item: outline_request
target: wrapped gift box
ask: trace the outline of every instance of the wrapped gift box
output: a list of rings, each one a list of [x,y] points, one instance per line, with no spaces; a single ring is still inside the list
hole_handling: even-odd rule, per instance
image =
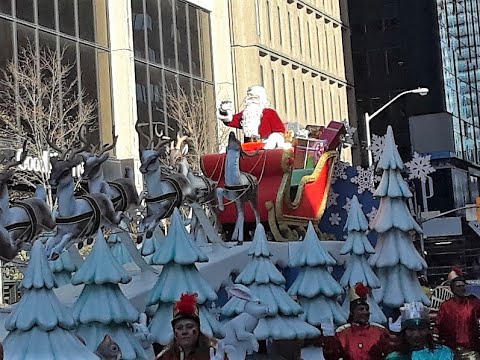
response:
[[[331,121],[328,125],[324,130],[321,136],[325,143],[326,149],[329,151],[336,150],[341,143],[342,136],[346,134],[346,130],[344,124],[341,122]]]
[[[317,139],[311,138],[297,138],[295,142],[294,165],[293,163],[294,169],[310,169],[314,168],[319,159],[325,150],[325,144],[324,140]]]

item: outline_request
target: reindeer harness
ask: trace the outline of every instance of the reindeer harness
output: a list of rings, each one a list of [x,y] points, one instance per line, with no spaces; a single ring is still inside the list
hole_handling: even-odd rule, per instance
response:
[[[252,188],[253,188],[257,185],[256,179],[254,176],[248,173],[243,173],[246,177],[248,181],[248,184],[242,185],[229,185],[225,184],[223,188],[227,191],[243,191],[245,192]]]
[[[127,193],[122,185],[118,183],[114,182],[108,182],[109,185],[118,191],[119,195],[112,199],[112,201],[115,210],[122,210],[120,211],[126,210],[126,209],[128,205],[128,197]]]
[[[91,235],[100,227],[101,221],[101,211],[99,206],[96,200],[92,196],[86,195],[77,197],[77,199],[82,199],[88,202],[92,209],[93,210],[79,215],[68,217],[56,217],[56,223],[60,225],[61,224],[73,224],[80,223],[87,220],[93,221],[92,225],[89,229],[85,229],[86,234],[84,235],[87,236]]]
[[[19,201],[13,203],[13,206],[19,207],[23,209],[27,214],[29,218],[29,221],[13,223],[8,225],[5,227],[7,231],[11,231],[25,228],[25,231],[28,235],[26,241],[30,241],[34,239],[35,235],[35,230],[38,225],[38,219],[32,206],[25,202]]]
[[[172,177],[168,177],[163,180],[171,184],[175,188],[175,192],[166,193],[159,196],[150,198],[146,197],[144,201],[148,204],[160,203],[166,201],[172,201],[167,211],[164,216],[168,217],[172,215],[174,208],[179,207],[182,202],[182,198],[181,194],[183,193],[182,189],[182,185],[178,178]]]

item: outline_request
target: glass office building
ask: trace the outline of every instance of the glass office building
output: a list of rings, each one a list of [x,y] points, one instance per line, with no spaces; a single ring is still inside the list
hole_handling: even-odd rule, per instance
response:
[[[186,94],[191,94],[196,91],[205,94],[208,103],[213,105],[215,100],[212,64],[210,23],[210,16],[208,12],[184,1],[176,0],[131,0],[135,67],[137,110],[138,118],[142,131],[151,138],[159,137],[160,132],[171,135],[178,130],[178,126],[174,120],[168,118],[167,92],[182,90]],[[146,145],[146,137],[141,137],[141,147]]]
[[[66,63],[77,64],[69,76],[78,78],[78,89],[83,89],[86,94],[85,98],[98,103],[98,121],[104,125],[99,127],[100,131],[112,131],[112,113],[109,42],[107,20],[107,4],[105,0],[0,0],[0,42],[2,50],[0,54],[0,68],[4,69],[6,64],[10,60],[15,61],[21,48],[26,46],[29,42],[37,48],[45,46],[60,51],[66,46],[66,51],[63,59]],[[98,141],[101,134],[96,133],[91,140]]]

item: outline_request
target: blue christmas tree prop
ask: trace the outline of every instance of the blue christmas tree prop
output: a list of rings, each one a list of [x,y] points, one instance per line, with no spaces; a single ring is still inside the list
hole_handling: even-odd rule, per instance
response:
[[[148,359],[142,346],[132,333],[129,324],[137,321],[139,313],[121,291],[119,284],[128,284],[132,279],[111,253],[101,231],[99,231],[92,251],[72,279],[72,285],[86,284],[73,306],[74,317],[78,324],[77,334],[83,337],[90,349],[95,350],[103,339],[108,333],[121,349],[124,359]]]
[[[253,241],[248,250],[248,254],[252,259],[238,276],[234,282],[247,286],[257,298],[268,305],[269,311],[268,316],[260,320],[254,332],[258,340],[272,339],[277,340],[287,340],[313,338],[320,335],[320,332],[301,317],[303,311],[301,305],[293,300],[284,289],[286,280],[270,259],[272,255],[269,250],[264,228],[260,223],[256,229]],[[225,316],[232,317],[243,312],[246,301],[233,297],[222,307],[222,312]]]
[[[98,360],[97,356],[90,350],[82,344],[72,331],[75,327],[75,321],[70,311],[59,301],[54,292],[55,281],[49,266],[44,247],[41,241],[37,240],[32,247],[29,264],[22,283],[25,292],[22,298],[13,311],[7,318],[5,322],[5,328],[10,332],[3,342],[5,359],[12,360],[37,360],[41,359],[76,360]]]

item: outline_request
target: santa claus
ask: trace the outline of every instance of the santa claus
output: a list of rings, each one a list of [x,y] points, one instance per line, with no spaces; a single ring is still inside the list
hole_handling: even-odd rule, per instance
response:
[[[244,102],[245,107],[243,111],[233,115],[233,104],[229,101],[223,101],[220,105],[217,111],[217,117],[228,126],[244,130],[244,142],[263,140],[265,143],[264,149],[271,149],[284,146],[284,139],[285,127],[277,113],[274,109],[269,108],[269,104],[265,88],[261,86],[251,86],[247,91],[247,95]]]

